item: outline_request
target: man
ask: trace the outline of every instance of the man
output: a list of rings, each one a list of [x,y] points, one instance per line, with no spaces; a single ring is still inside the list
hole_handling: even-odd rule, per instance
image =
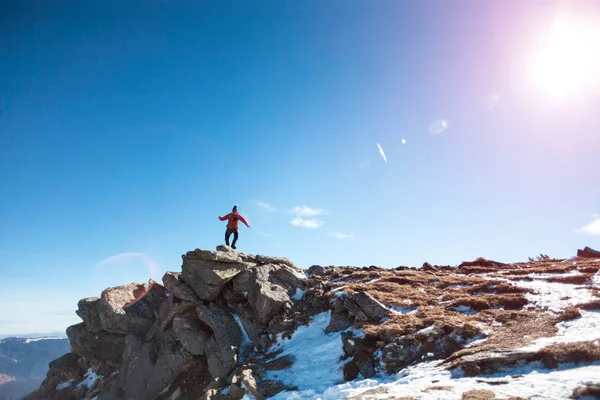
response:
[[[239,214],[237,210],[237,206],[233,206],[232,212],[223,217],[219,216],[219,220],[223,221],[228,220],[227,227],[225,235],[225,242],[228,247],[229,245],[229,238],[233,232],[234,237],[231,246],[234,249],[236,249],[236,243],[238,239],[238,225],[239,221],[243,222],[249,229],[251,227],[244,218]]]

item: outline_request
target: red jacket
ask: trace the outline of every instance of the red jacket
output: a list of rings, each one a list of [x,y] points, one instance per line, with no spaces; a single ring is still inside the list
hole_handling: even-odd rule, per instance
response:
[[[240,220],[242,222],[248,227],[250,227],[246,220],[238,213],[230,213],[223,217],[219,216],[219,220],[223,221],[228,220],[227,228],[238,228],[238,224]]]

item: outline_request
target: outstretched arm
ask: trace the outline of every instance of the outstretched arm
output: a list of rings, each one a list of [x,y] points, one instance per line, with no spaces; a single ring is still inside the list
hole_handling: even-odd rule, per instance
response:
[[[226,215],[223,217],[220,216],[218,217],[220,221],[224,221],[228,219],[229,215],[228,213],[227,215]]]
[[[250,226],[244,218],[243,216],[239,215],[240,221],[242,221],[249,229],[250,227]]]

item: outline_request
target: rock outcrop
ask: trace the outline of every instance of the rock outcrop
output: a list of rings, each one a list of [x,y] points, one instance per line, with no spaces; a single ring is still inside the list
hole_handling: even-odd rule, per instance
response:
[[[218,400],[240,399],[246,395],[259,400],[295,388],[278,379],[302,360],[303,353],[284,352],[280,341],[292,338],[299,327],[319,320],[322,334],[336,340],[341,357],[335,356],[339,379],[376,378],[428,360],[440,360],[441,368],[468,376],[477,376],[532,362],[540,363],[546,368],[558,368],[561,363],[600,361],[600,347],[596,341],[553,344],[540,349],[525,347],[534,340],[554,335],[558,324],[584,317],[587,310],[596,310],[600,290],[597,286],[600,263],[595,259],[552,260],[507,264],[480,258],[457,267],[425,265],[421,268],[398,267],[392,271],[373,266],[363,268],[313,266],[305,272],[286,258],[240,253],[228,246],[218,246],[216,251],[196,249],[182,256],[182,272],[165,272],[161,284],[152,280],[147,284],[133,283],[104,290],[99,297],[81,299],[77,312],[83,321],[67,329],[71,352],[50,364],[50,371],[43,385],[30,399],[74,399],[125,400],[141,398],[163,400],[195,399]],[[563,310],[549,310],[534,303],[535,291],[517,283],[533,281],[573,286],[590,294],[581,304],[571,304]],[[494,398],[494,393],[487,390],[472,390],[463,394],[463,398]],[[573,396],[595,393],[597,384],[590,384],[573,392]],[[366,398],[378,390],[370,389],[357,398]],[[451,390],[446,387],[431,386],[427,391]]]

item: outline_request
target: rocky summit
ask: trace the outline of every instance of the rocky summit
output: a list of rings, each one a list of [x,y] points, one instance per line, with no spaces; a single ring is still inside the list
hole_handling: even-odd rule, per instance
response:
[[[524,263],[504,263],[481,258],[455,266],[437,266],[426,263],[419,268],[313,266],[305,271],[285,258],[246,254],[221,245],[215,251],[198,249],[183,254],[181,272],[166,272],[161,282],[133,283],[105,289],[99,296],[80,300],[77,313],[83,321],[67,329],[71,352],[50,363],[50,370],[40,389],[27,398],[32,399],[95,399],[102,400],[159,399],[249,399],[278,398],[418,399],[426,398],[487,399],[529,398],[512,384],[523,379],[527,364],[551,373],[571,368],[592,368],[592,376],[600,376],[600,326],[596,317],[600,312],[600,255],[589,249],[566,261],[542,256]],[[595,396],[600,380],[585,382],[575,380],[566,382],[570,397]],[[434,372],[441,378],[418,378],[425,370]],[[397,384],[406,377],[415,377],[406,385]],[[327,368],[318,363],[329,357],[331,361]],[[303,339],[304,347],[292,347]]]

